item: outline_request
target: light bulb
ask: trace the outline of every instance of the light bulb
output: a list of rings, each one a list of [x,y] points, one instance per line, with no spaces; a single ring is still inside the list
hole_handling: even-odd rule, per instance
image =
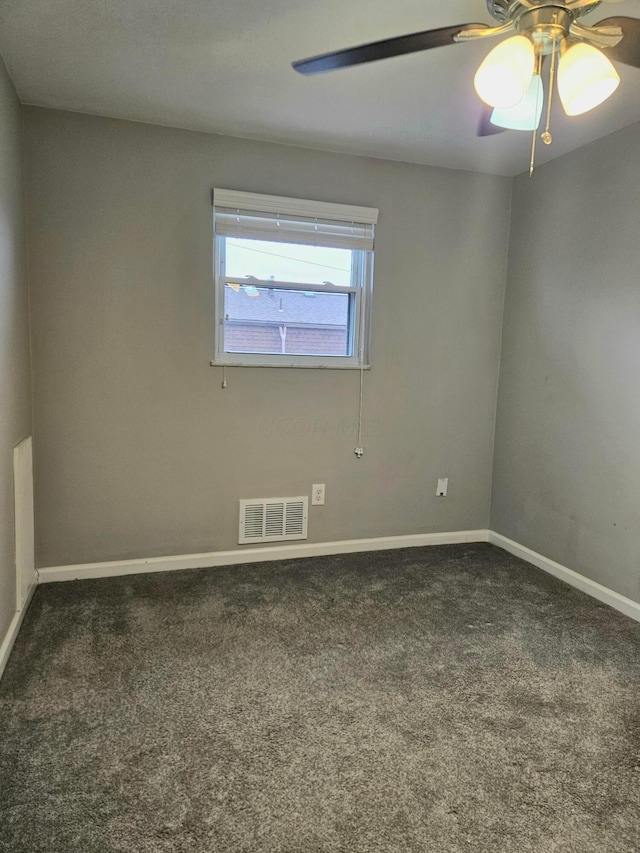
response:
[[[540,123],[544,99],[542,76],[535,74],[527,91],[521,101],[511,108],[494,108],[490,119],[491,123],[499,127],[523,131],[532,131],[537,129]]]
[[[561,101],[567,115],[572,116],[583,114],[603,103],[617,88],[620,82],[620,78],[611,62],[602,52],[590,45],[583,43],[578,43],[569,48],[561,57],[558,72],[558,89]]]
[[[500,43],[489,53],[480,66],[474,78],[474,86],[479,97],[490,106],[504,108],[513,107],[523,98],[529,87],[534,72],[535,54],[532,42],[525,36],[517,35]]]

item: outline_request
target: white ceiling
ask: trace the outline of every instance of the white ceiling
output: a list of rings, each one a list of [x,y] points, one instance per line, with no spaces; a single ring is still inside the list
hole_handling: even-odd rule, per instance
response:
[[[24,103],[404,161],[512,175],[525,171],[529,163],[530,135],[514,132],[483,138],[475,137],[480,108],[471,83],[476,68],[494,42],[461,44],[308,78],[293,72],[290,62],[315,54],[411,32],[472,21],[492,22],[483,0],[322,0],[43,0],[0,0],[0,50]],[[539,162],[556,157],[640,119],[640,70],[619,65],[622,84],[610,101],[588,115],[568,120],[559,109],[553,121],[554,145],[539,149]],[[640,17],[640,0],[604,5],[582,21],[591,23],[614,14]]]

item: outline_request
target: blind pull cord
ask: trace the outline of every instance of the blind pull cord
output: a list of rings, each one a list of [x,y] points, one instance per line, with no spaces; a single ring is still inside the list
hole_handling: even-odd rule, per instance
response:
[[[364,450],[362,446],[362,429],[363,407],[363,390],[364,368],[362,361],[361,360],[360,377],[359,406],[358,429],[358,434],[357,445],[354,451],[357,458],[361,459],[364,454]]]
[[[364,454],[364,450],[362,446],[363,399],[364,383],[364,355],[365,351],[364,342],[366,301],[365,298],[361,298],[360,335],[360,377],[359,400],[358,432],[357,445],[354,451],[357,459],[361,459]],[[362,297],[364,297],[364,291],[362,291]]]

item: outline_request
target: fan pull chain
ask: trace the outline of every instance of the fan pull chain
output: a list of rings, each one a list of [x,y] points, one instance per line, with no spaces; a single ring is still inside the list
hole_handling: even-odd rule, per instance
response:
[[[556,41],[554,41],[553,49],[551,57],[551,67],[550,72],[546,126],[541,138],[545,145],[551,145],[554,140],[550,131],[550,125],[554,88],[555,84],[556,58],[558,50]]]
[[[530,165],[529,176],[532,177],[535,167],[535,159],[538,127],[535,127],[533,131],[532,138],[531,156]],[[542,67],[542,53],[538,53],[536,60],[536,65],[535,74],[539,76],[541,75]],[[535,116],[538,115],[540,92],[539,88],[536,94]]]

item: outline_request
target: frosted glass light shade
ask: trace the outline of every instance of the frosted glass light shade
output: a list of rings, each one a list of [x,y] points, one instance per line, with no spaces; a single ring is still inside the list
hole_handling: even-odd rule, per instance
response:
[[[532,131],[538,128],[542,113],[544,98],[542,77],[535,74],[527,91],[521,101],[511,108],[494,108],[490,119],[491,123],[499,127],[523,131]]]
[[[534,72],[535,54],[532,42],[524,36],[517,35],[500,43],[489,53],[480,66],[474,78],[474,86],[479,97],[490,106],[504,108],[515,106],[523,98],[529,87]]]
[[[558,89],[561,101],[567,115],[572,116],[583,114],[603,103],[617,88],[620,82],[620,78],[611,62],[602,52],[590,45],[583,43],[578,43],[569,48],[561,57],[558,70]]]

